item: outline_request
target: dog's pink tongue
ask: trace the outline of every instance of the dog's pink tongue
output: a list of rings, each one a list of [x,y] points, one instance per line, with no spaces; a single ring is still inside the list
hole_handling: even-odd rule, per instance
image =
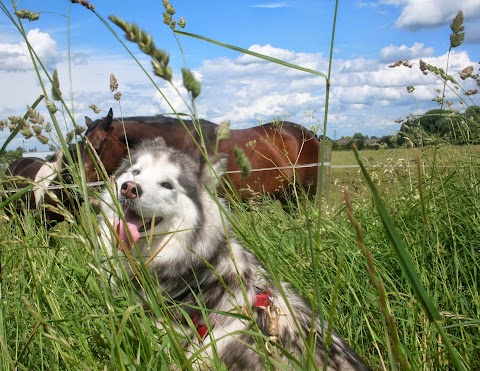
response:
[[[121,220],[115,223],[115,228],[117,231],[121,240],[125,242],[125,246],[130,250],[131,247],[128,234],[126,232],[125,225],[128,229],[134,242],[138,241],[140,238],[140,231],[139,233],[138,228],[135,224],[127,222],[125,224]],[[121,249],[121,245],[119,244],[118,243],[118,247],[119,251]]]

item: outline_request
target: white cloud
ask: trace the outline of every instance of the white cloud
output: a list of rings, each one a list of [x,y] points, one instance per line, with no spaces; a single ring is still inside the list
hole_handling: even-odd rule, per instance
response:
[[[278,59],[288,62],[292,61],[295,57],[295,53],[291,51],[283,49],[273,47],[268,44],[264,46],[257,45],[255,44],[248,48],[248,50],[254,52]],[[237,63],[241,64],[260,63],[269,63],[266,61],[258,58],[247,54],[244,54],[236,59]]]
[[[390,45],[380,50],[380,60],[387,63],[396,61],[401,60],[410,60],[415,58],[419,58],[431,56],[434,50],[430,47],[425,48],[423,43],[416,42],[412,47],[408,47],[405,45],[398,46]]]
[[[219,123],[225,120],[231,121],[232,128],[248,127],[280,117],[309,126],[322,125],[325,102],[325,82],[323,78],[241,54],[236,58],[218,58],[205,61],[194,73],[201,82],[202,92],[196,101],[199,117]],[[327,134],[332,137],[334,131],[338,137],[359,132],[369,135],[390,134],[400,126],[394,122],[398,117],[434,108],[435,88],[442,88],[437,78],[431,74],[424,76],[418,68],[418,60],[420,56],[428,63],[441,67],[446,67],[447,55],[424,57],[429,49],[419,43],[409,47],[392,47],[387,51],[392,55],[394,50],[401,50],[417,57],[409,59],[414,65],[411,69],[404,67],[388,68],[388,63],[373,59],[360,58],[352,60],[335,59],[333,65],[328,127]],[[97,57],[90,57],[72,69],[72,87],[77,122],[83,125],[83,116],[87,115],[94,119],[104,116],[106,112],[96,115],[88,108],[88,104],[96,104],[105,111],[112,107],[116,116],[152,115],[173,112],[133,60],[112,54],[103,56],[99,53],[86,53]],[[25,104],[31,104],[41,92],[33,72],[19,73],[0,71],[0,80],[7,82],[9,89],[0,89],[0,111],[3,117],[8,114],[24,114]],[[270,45],[253,45],[250,49],[260,53],[274,56],[302,66],[325,72],[327,68],[327,60],[321,53],[303,53],[277,48]],[[173,88],[158,78],[154,79],[171,104],[180,112],[189,112]],[[473,63],[466,52],[452,52],[449,63],[451,73],[458,71]],[[68,66],[64,61],[58,65],[61,87],[67,99],[69,89]],[[120,103],[115,101],[109,89],[109,75],[115,73],[122,96]],[[174,83],[186,98],[180,79],[180,71],[174,69]],[[406,85],[415,85],[415,91],[412,95],[406,92]],[[454,92],[447,91],[448,99],[455,99]],[[144,59],[143,64],[150,70],[148,61]],[[6,133],[0,133],[2,139]]]
[[[31,58],[26,43],[23,39],[22,41],[10,43],[0,43],[0,59],[2,62],[0,65],[0,70],[17,71],[33,70]],[[59,59],[60,55],[57,49],[57,44],[48,33],[41,32],[39,29],[33,29],[27,32],[27,39],[39,58],[46,66],[50,66],[56,63]]]
[[[424,28],[431,28],[443,25],[449,24],[458,12],[462,10],[466,20],[480,18],[480,1],[476,0],[405,0],[401,2],[396,2],[396,5],[404,5],[399,17],[396,22],[397,27],[413,30],[418,30]]]

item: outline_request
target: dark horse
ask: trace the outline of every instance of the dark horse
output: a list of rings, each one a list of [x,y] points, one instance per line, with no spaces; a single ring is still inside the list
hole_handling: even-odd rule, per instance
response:
[[[65,157],[63,151],[59,151],[47,160],[35,157],[22,157],[15,160],[10,164],[6,171],[7,181],[9,188],[19,190],[32,184],[35,184],[30,192],[26,192],[23,196],[16,200],[12,201],[15,211],[19,213],[26,208],[30,210],[40,210],[44,215],[47,222],[62,222],[65,218],[65,212],[62,210],[64,205],[68,211],[72,211],[77,208],[81,200],[74,196],[73,193],[66,189],[63,185],[72,183],[70,172],[68,171]],[[53,187],[53,189],[47,189]]]
[[[316,192],[317,164],[320,143],[313,133],[300,125],[289,122],[276,122],[239,130],[230,130],[228,138],[217,141],[219,126],[209,121],[200,120],[201,135],[192,121],[183,120],[183,125],[179,119],[162,116],[146,117],[132,117],[113,120],[112,109],[105,118],[94,121],[86,117],[87,130],[85,134],[85,141],[95,152],[108,175],[113,174],[122,158],[127,154],[127,148],[139,145],[143,140],[162,136],[168,145],[192,154],[198,153],[197,144],[202,136],[209,156],[217,151],[228,155],[227,174],[234,191],[239,193],[240,197],[245,200],[259,194],[269,193],[281,198],[284,194],[284,188],[294,182],[303,186],[312,194]],[[251,173],[243,179],[233,153],[235,147],[242,149],[251,164]],[[94,160],[87,150],[82,157],[87,181],[95,181],[99,179]]]

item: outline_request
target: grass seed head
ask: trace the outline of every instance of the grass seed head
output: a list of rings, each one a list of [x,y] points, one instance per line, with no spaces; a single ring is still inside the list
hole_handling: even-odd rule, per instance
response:
[[[201,85],[190,70],[186,68],[182,68],[183,85],[191,95],[193,100],[200,95],[201,89]]]
[[[235,146],[233,150],[233,153],[235,162],[240,169],[242,178],[247,178],[251,171],[251,165],[245,153],[242,149],[237,146]]]
[[[26,138],[24,139],[28,139],[32,137],[33,135],[33,133],[31,129],[29,128],[25,129],[20,130],[20,133]]]
[[[32,12],[28,10],[17,10],[16,12],[15,10],[15,15],[21,19],[26,19],[29,21],[35,21],[39,19],[40,15],[40,13],[36,12]]]
[[[228,121],[222,121],[219,126],[217,133],[217,140],[219,141],[221,140],[228,139],[230,134],[230,122]]]
[[[178,27],[185,28],[186,24],[186,22],[184,18],[185,17],[180,17],[180,19],[179,19],[177,24],[180,26]]]
[[[62,94],[60,90],[60,84],[58,75],[58,71],[55,67],[55,69],[52,76],[52,87],[51,91],[52,97],[53,100],[60,101],[61,99]]]
[[[101,111],[99,107],[94,104],[90,104],[92,105],[88,105],[90,106],[88,107],[94,111],[94,113],[99,114]]]
[[[394,63],[389,65],[388,67],[391,68],[400,67],[398,66],[402,65],[403,62],[402,61],[398,61]]]
[[[151,36],[146,32],[140,29],[136,24],[127,22],[115,16],[110,16],[109,19],[125,32],[125,37],[138,45],[142,52],[152,57],[152,65],[154,74],[167,81],[171,82],[173,74],[171,69],[168,65],[169,57],[165,51],[157,49]]]
[[[46,104],[47,108],[50,113],[55,114],[57,111],[58,110],[54,103],[50,101],[46,100]]]
[[[94,5],[90,3],[86,0],[71,0],[72,3],[80,4],[86,8],[93,11],[95,7],[94,6]]]
[[[463,43],[465,34],[464,31],[464,21],[463,12],[459,11],[455,17],[450,25],[451,31],[452,29],[452,33],[450,36],[450,48],[454,48],[459,46]]]
[[[469,66],[467,67],[461,71],[460,76],[462,80],[464,80],[472,75],[472,74],[474,70],[473,66]]]
[[[113,73],[110,76],[110,89],[112,93],[118,89],[118,82],[116,78]]]
[[[37,125],[32,125],[32,127],[31,127],[33,131],[37,136],[41,134],[43,128],[41,126]]]
[[[44,145],[48,144],[49,140],[47,137],[41,134],[37,134],[39,135],[36,135],[37,140],[41,142],[40,143],[44,144]]]
[[[164,12],[163,15],[163,23],[167,25],[169,25],[172,19],[172,16],[166,12]]]

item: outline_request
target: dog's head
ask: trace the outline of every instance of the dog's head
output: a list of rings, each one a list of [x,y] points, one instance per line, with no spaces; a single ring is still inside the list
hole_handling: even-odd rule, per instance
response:
[[[133,151],[130,157],[126,157],[115,174],[117,186],[117,197],[125,218],[125,223],[119,221],[116,226],[121,238],[125,238],[125,229],[129,230],[131,235],[135,241],[146,235],[156,235],[168,233],[180,229],[196,229],[203,217],[204,204],[210,196],[206,188],[213,190],[218,183],[219,177],[223,174],[227,158],[223,155],[210,158],[208,162],[203,159],[197,159],[185,153],[167,146],[162,138],[152,140],[146,141]]]

